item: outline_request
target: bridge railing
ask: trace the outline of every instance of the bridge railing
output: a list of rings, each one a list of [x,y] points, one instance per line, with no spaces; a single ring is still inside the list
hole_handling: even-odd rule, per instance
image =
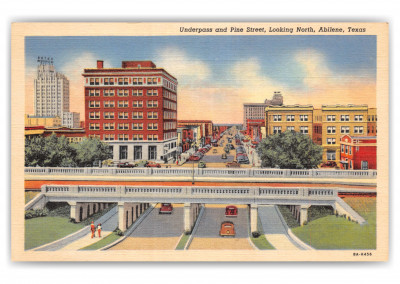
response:
[[[84,168],[38,167],[25,167],[25,174],[30,175],[95,175],[102,176],[106,175],[127,176],[174,176],[189,177],[193,176],[198,177],[239,177],[290,178],[325,178],[370,179],[376,179],[377,175],[377,170],[337,170],[315,169],[307,170],[285,169],[239,168],[234,169],[228,168],[140,168]]]
[[[77,197],[81,196],[90,197],[161,197],[161,196],[173,198],[250,198],[254,200],[267,198],[280,199],[290,198],[319,200],[324,199],[332,199],[338,197],[338,189],[334,188],[314,188],[292,187],[277,188],[273,187],[236,187],[222,186],[218,187],[212,186],[191,186],[187,187],[183,186],[132,186],[90,185],[42,185],[42,194],[50,196],[55,196],[59,197],[66,196],[73,196]]]

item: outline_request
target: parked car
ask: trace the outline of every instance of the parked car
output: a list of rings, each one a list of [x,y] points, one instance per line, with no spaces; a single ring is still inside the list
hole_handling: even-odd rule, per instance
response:
[[[113,160],[109,159],[108,160],[104,160],[102,163],[103,167],[110,167],[114,166],[114,164]]]
[[[146,163],[146,167],[154,167],[161,168],[161,165],[159,163],[151,162],[153,161],[149,161]]]
[[[159,214],[172,214],[173,208],[172,204],[168,203],[162,203],[159,211]]]
[[[202,161],[201,160],[198,164],[198,168],[206,168],[206,163]]]
[[[325,163],[321,164],[320,168],[321,167],[322,168],[333,168],[337,167],[337,165],[335,161],[328,161]]]
[[[227,221],[225,221],[221,223],[220,233],[219,231],[220,236],[235,236],[235,230],[233,222]]]
[[[122,168],[132,168],[137,167],[137,164],[133,164],[126,162],[121,163],[117,164],[117,167]]]
[[[218,152],[218,151],[215,147],[213,150],[213,154],[219,153]]]
[[[197,161],[201,159],[201,156],[199,155],[193,155],[189,157],[189,161]]]
[[[226,167],[231,168],[236,168],[240,167],[240,163],[237,162],[237,161],[234,161],[226,163]]]
[[[247,156],[237,156],[237,162],[241,164],[249,164],[249,158],[248,160]]]
[[[233,144],[228,144],[230,148],[230,150],[234,150],[235,148]]]
[[[226,205],[225,212],[225,216],[228,217],[237,217],[238,211],[237,207],[233,205],[228,205],[227,207]]]
[[[239,148],[239,146],[236,150],[237,155],[239,153],[245,153],[245,150],[243,148]]]
[[[227,154],[225,153],[223,153],[221,157],[223,159],[227,159]]]

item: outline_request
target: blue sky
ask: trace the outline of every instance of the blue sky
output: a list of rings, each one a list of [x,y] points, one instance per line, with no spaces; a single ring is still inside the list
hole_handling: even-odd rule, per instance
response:
[[[312,94],[323,96],[327,91],[322,86],[334,87],[337,81],[343,90],[347,87],[343,85],[346,81],[350,88],[355,88],[353,81],[375,85],[376,75],[376,36],[284,36],[205,36],[131,37],[26,37],[26,64],[28,81],[32,80],[32,72],[35,68],[37,56],[53,57],[57,71],[62,72],[71,79],[71,85],[81,85],[79,76],[85,67],[94,67],[97,59],[103,59],[106,67],[120,67],[122,60],[151,60],[159,67],[163,67],[178,79],[182,93],[187,97],[193,94],[193,99],[198,99],[200,91],[211,98],[213,104],[224,103],[228,99],[240,104],[244,101],[260,102],[262,96],[269,99],[272,95],[272,89],[283,90],[291,102],[301,103],[305,95],[311,99]],[[240,94],[246,93],[241,100],[236,99]],[[323,77],[331,78],[328,83]],[[77,93],[80,86],[74,86]],[[228,91],[235,87],[235,92]],[[187,109],[189,104],[183,102]],[[78,96],[72,93],[71,97]],[[70,92],[74,92],[73,86]]]

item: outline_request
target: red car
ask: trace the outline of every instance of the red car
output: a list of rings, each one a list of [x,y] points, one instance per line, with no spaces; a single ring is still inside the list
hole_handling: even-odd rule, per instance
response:
[[[122,168],[132,168],[137,167],[137,164],[131,164],[127,162],[123,162],[125,163],[119,163],[117,166],[117,167]]]
[[[237,217],[238,211],[237,207],[232,205],[228,205],[230,206],[226,206],[225,212],[225,216],[228,217]]]
[[[235,236],[235,230],[233,222],[227,221],[226,221],[222,223],[221,226],[220,233],[219,231],[220,236]]]
[[[146,167],[154,167],[161,168],[161,165],[159,163],[151,162],[147,162],[145,166]]]
[[[159,214],[172,214],[173,208],[172,204],[168,203],[162,203],[159,211]]]

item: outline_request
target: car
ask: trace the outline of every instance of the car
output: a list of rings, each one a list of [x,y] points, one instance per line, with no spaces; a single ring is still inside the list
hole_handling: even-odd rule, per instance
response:
[[[213,154],[217,154],[218,152],[219,151],[215,148],[214,150],[213,148]]]
[[[242,154],[245,153],[245,150],[241,148],[237,148],[236,151],[237,155],[238,153]]]
[[[230,150],[234,150],[235,148],[233,144],[229,144]]]
[[[201,156],[197,155],[193,155],[189,157],[189,161],[197,161],[201,159]]]
[[[117,167],[122,168],[132,168],[137,167],[137,164],[133,164],[126,162],[121,163],[117,164]]]
[[[161,165],[159,163],[151,162],[153,161],[148,161],[145,166],[146,167],[154,167],[161,168]]]
[[[227,159],[227,154],[225,153],[223,153],[221,157],[221,159]]]
[[[337,167],[337,165],[335,161],[328,161],[328,162],[321,164],[321,166],[319,167],[324,168],[332,168]]]
[[[229,221],[225,221],[221,223],[221,226],[219,234],[221,236],[235,236],[236,232],[235,233],[234,223]]]
[[[228,205],[227,207],[226,205],[225,212],[225,216],[228,217],[237,217],[238,211],[237,207],[233,205]]]
[[[170,203],[162,203],[160,208],[159,210],[159,214],[172,214],[173,208],[172,204]]]
[[[202,161],[201,160],[198,164],[198,168],[206,168],[206,163]]]
[[[227,166],[225,167],[232,168],[237,168],[241,166],[240,163],[239,163],[236,161],[231,161],[233,162],[229,162],[225,164]]]
[[[247,159],[247,154],[245,153],[238,153],[237,152],[236,157],[243,156],[241,157],[246,157]]]
[[[237,162],[241,164],[249,164],[249,158],[248,160],[247,156],[238,156],[237,158]]]

